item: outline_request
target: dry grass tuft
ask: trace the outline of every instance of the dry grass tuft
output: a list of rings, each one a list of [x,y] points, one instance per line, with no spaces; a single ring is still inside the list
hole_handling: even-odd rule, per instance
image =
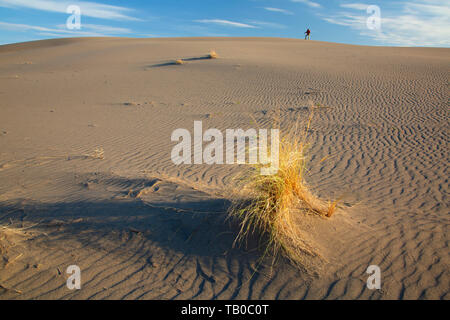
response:
[[[102,147],[96,147],[92,152],[88,154],[86,154],[82,155],[86,158],[97,159],[101,160],[105,159],[104,150]]]
[[[213,59],[217,59],[218,57],[218,55],[215,50],[211,50],[208,55],[208,58]]]
[[[241,176],[239,180],[241,193],[235,196],[229,211],[229,217],[239,218],[240,224],[240,231],[234,243],[240,243],[250,235],[256,233],[266,240],[264,256],[272,251],[274,259],[280,253],[289,259],[300,268],[305,255],[318,256],[313,247],[303,237],[298,226],[298,222],[302,215],[311,214],[324,217],[331,217],[336,209],[337,201],[327,203],[317,198],[310,190],[305,181],[306,164],[307,160],[306,155],[308,147],[307,137],[313,114],[311,113],[307,122],[303,127],[298,124],[284,135],[280,129],[279,171],[272,175],[260,175],[260,165],[256,166],[251,172]]]
[[[101,147],[97,147],[93,152],[91,156],[93,157],[91,158],[98,159],[102,159],[103,161],[104,157],[104,149]]]
[[[29,238],[30,236],[27,230],[35,226],[34,225],[29,227],[23,228],[17,228],[6,226],[0,225],[0,258],[6,262],[5,266],[20,258],[23,254],[21,253],[12,259],[7,257],[10,248],[16,247],[19,243]]]

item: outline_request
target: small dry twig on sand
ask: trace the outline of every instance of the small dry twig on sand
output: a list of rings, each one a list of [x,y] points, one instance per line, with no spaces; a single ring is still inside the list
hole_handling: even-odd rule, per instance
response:
[[[0,284],[0,288],[1,288],[7,291],[12,291],[18,294],[22,294],[23,292],[19,290],[12,288],[5,287],[4,285]]]

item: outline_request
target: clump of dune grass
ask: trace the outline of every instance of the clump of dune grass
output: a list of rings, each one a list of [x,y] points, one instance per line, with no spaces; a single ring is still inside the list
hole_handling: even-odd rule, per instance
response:
[[[104,158],[104,149],[101,147],[96,147],[91,156],[96,159],[100,159],[103,160]]]
[[[217,59],[218,57],[218,55],[215,50],[211,50],[208,55],[208,58],[211,59]]]
[[[22,241],[29,238],[28,230],[35,226],[34,225],[27,227],[17,228],[9,226],[0,225],[0,257],[6,262],[5,266],[20,258],[23,254],[21,253],[13,258],[9,258],[7,255],[9,254],[9,249],[14,247],[18,245]]]
[[[305,215],[315,215],[323,217],[331,217],[336,209],[337,201],[323,201],[313,194],[305,181],[308,144],[308,133],[313,115],[312,112],[307,122],[303,127],[298,123],[290,130],[284,133],[280,128],[279,170],[274,175],[260,175],[261,165],[257,165],[249,172],[239,177],[238,181],[241,192],[235,196],[229,210],[229,217],[236,218],[240,221],[240,230],[234,244],[242,243],[250,234],[258,233],[265,242],[265,248],[264,256],[272,251],[274,260],[279,253],[291,260],[295,265],[302,267],[305,255],[318,256],[314,248],[306,241],[299,228],[298,221]]]
[[[105,158],[104,153],[104,149],[101,147],[96,147],[92,152],[88,154],[84,154],[84,157],[88,158],[97,159],[103,160]]]

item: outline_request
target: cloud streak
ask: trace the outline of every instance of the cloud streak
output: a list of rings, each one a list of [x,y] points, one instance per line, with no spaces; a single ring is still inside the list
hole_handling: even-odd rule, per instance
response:
[[[226,26],[242,28],[257,28],[256,26],[244,23],[236,22],[228,20],[216,19],[203,19],[199,20],[194,20],[194,22],[201,23],[210,24],[214,24]]]
[[[369,30],[367,27],[367,19],[370,15],[366,12],[368,6],[360,3],[352,3],[342,4],[341,7],[353,10],[340,12],[334,15],[323,16],[322,18],[326,21],[333,24],[349,27],[358,31],[360,35],[368,37],[384,45],[405,46],[450,46],[450,1],[446,0],[442,1],[430,0],[425,1],[421,0],[417,0],[400,3],[400,9],[393,11],[388,8],[380,7],[381,11],[381,30]]]
[[[319,3],[308,0],[291,0],[291,2],[300,3],[302,3],[310,7],[316,8],[320,8],[322,6]]]
[[[351,9],[360,10],[368,10],[366,9],[370,6],[368,4],[358,3],[347,3],[343,4],[340,4],[340,7]]]
[[[135,10],[124,7],[103,4],[94,2],[80,1],[66,1],[44,0],[0,0],[0,7],[17,8],[26,8],[49,12],[66,13],[67,7],[70,5],[78,5],[81,9],[81,14],[85,16],[102,19],[134,21],[140,21],[140,19],[130,16]]]
[[[60,36],[108,36],[122,34],[127,34],[132,32],[130,29],[113,27],[101,25],[83,24],[81,30],[67,30],[65,25],[59,25],[53,28],[39,26],[26,24],[19,24],[4,22],[0,22],[0,29],[14,31],[22,32],[26,32],[33,31],[43,35]]]
[[[268,7],[264,7],[265,10],[268,11],[273,12],[280,13],[288,15],[293,15],[293,12],[283,9],[279,8]]]
[[[258,27],[265,28],[279,29],[283,29],[287,28],[286,26],[278,23],[262,21],[252,20],[248,22],[250,23],[250,24]]]

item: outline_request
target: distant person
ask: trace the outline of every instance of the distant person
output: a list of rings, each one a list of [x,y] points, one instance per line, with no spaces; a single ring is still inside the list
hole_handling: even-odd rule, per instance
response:
[[[310,40],[310,34],[311,32],[309,28],[308,28],[306,32],[305,33],[305,40]]]

